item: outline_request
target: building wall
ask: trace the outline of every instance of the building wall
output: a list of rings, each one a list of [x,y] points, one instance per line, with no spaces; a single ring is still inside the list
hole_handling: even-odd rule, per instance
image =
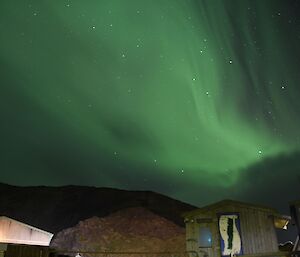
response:
[[[7,249],[7,244],[0,243],[0,257],[4,257],[4,254]]]
[[[241,209],[240,212],[241,234],[243,245],[243,249],[245,254],[263,253],[270,252],[278,252],[278,244],[277,237],[274,225],[273,219],[268,212],[259,210],[249,209]]]
[[[278,244],[277,237],[272,217],[271,216],[271,212],[266,209],[257,209],[238,206],[232,206],[221,206],[211,210],[202,213],[198,213],[192,217],[188,217],[189,221],[186,225],[186,229],[187,251],[197,251],[200,257],[205,256],[200,250],[207,252],[209,257],[219,257],[221,256],[219,228],[218,223],[218,213],[239,213],[240,219],[241,233],[242,245],[244,254],[251,254],[273,252],[278,252]],[[212,248],[199,249],[198,245],[199,231],[200,226],[207,226],[211,228],[213,238],[212,241]],[[197,223],[197,219],[201,220],[211,218],[211,222],[207,223]]]
[[[7,249],[5,253],[5,256],[10,257],[49,257],[49,248],[44,246],[40,246],[24,245],[8,245]]]
[[[193,218],[193,222],[189,221],[191,222],[186,223],[186,239],[187,251],[195,251],[198,253],[199,257],[203,257],[206,255],[210,256],[208,257],[215,256],[220,256],[219,251],[220,253],[220,245],[218,228],[217,223],[217,218],[214,219],[213,222],[209,223],[199,223],[198,224],[197,219],[207,218],[210,216],[204,215],[198,215]],[[199,248],[199,242],[198,244],[199,236],[199,231],[201,226],[208,227],[210,228],[212,235],[212,248]]]

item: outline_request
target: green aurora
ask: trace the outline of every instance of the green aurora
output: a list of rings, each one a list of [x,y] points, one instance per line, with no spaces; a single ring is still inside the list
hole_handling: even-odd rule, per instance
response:
[[[48,1],[27,0],[21,1],[3,0],[0,4],[1,87],[2,145],[1,156],[3,181],[18,184],[55,184],[78,183],[126,188],[132,188],[131,175],[138,180],[150,181],[153,176],[158,184],[160,179],[178,181],[182,180],[202,184],[229,187],[237,183],[239,178],[248,168],[265,160],[290,155],[300,150],[299,125],[300,100],[299,47],[300,23],[296,13],[299,8],[299,1],[205,0],[131,0],[127,1],[117,0],[60,0]],[[151,189],[156,187],[149,182],[144,188]],[[185,195],[184,189],[179,189],[178,196]]]

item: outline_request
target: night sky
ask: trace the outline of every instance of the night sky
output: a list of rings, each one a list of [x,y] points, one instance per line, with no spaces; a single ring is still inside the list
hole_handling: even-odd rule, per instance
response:
[[[283,210],[288,207],[288,202],[300,198],[300,22],[300,0],[282,0],[122,0],[0,0],[0,81],[1,148],[0,160],[1,166],[0,182],[18,185],[61,185],[72,184],[138,190],[152,190],[198,206],[226,198],[270,205]]]

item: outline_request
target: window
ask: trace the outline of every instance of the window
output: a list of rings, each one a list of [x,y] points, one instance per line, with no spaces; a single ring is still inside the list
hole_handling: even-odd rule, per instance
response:
[[[204,248],[208,248],[212,247],[212,235],[211,231],[209,227],[200,227],[199,230],[199,247]]]

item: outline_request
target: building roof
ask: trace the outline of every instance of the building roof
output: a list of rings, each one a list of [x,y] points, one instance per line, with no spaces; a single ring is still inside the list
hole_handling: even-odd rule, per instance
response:
[[[19,224],[33,230],[38,231],[42,233],[43,233],[50,235],[54,235],[51,233],[43,230],[30,225],[16,220],[8,217],[6,216],[0,216],[0,222],[3,219],[9,220]]]
[[[243,208],[251,208],[253,209],[267,211],[271,213],[269,214],[278,214],[277,210],[276,210],[273,208],[265,206],[254,204],[237,201],[229,199],[226,199],[221,201],[205,206],[200,208],[192,211],[183,213],[182,216],[184,217],[188,217],[196,215],[219,208],[223,206],[235,206]]]
[[[51,233],[21,222],[5,216],[0,216],[0,243],[26,244],[31,245],[49,245],[50,242],[54,234]]]
[[[194,220],[194,216],[218,209],[223,206],[232,206],[242,208],[251,208],[251,209],[264,211],[274,218],[274,225],[276,228],[283,229],[287,229],[287,227],[292,217],[288,216],[279,214],[274,208],[272,208],[265,206],[247,203],[232,200],[226,199],[210,205],[205,206],[196,210],[184,213],[181,215],[185,218],[185,222],[186,222],[190,219]],[[300,205],[300,200],[299,203]]]
[[[293,205],[300,206],[300,200],[295,200],[297,201],[292,201],[288,203],[291,205]]]

